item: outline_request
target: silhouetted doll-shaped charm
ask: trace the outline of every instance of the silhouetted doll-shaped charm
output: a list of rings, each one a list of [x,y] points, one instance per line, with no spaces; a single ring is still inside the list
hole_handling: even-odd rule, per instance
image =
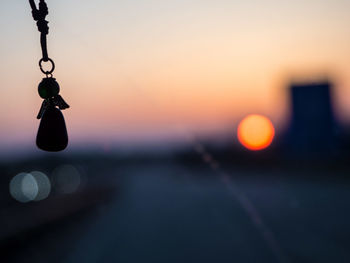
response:
[[[51,77],[48,77],[43,79],[38,88],[39,95],[44,99],[40,110],[37,118],[42,120],[41,121],[36,139],[36,143],[39,148],[46,151],[55,152],[64,150],[68,144],[68,137],[65,122],[63,115],[60,111],[70,107],[63,99],[59,94],[60,89],[58,84],[55,79]]]

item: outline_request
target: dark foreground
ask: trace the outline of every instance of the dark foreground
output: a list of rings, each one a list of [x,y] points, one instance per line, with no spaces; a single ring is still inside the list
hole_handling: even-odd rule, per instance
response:
[[[48,224],[40,230],[12,239],[10,245],[2,243],[2,247],[6,249],[6,262],[82,262],[86,263],[109,262],[158,262],[162,263],[189,262],[243,262],[350,262],[350,180],[346,179],[346,174],[336,175],[326,172],[319,175],[307,172],[273,171],[228,168],[225,174],[216,169],[209,169],[205,164],[192,166],[174,161],[149,162],[134,164],[116,164],[99,176],[109,185],[116,185],[109,201],[104,200],[90,208],[61,220]]]

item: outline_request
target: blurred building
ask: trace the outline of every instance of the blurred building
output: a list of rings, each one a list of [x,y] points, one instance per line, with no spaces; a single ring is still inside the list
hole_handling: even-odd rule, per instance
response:
[[[290,90],[291,102],[291,121],[287,138],[288,149],[290,153],[299,157],[308,158],[327,156],[331,155],[336,149],[336,123],[333,112],[331,95],[332,91],[332,84],[326,80],[326,82],[297,84],[291,84]]]

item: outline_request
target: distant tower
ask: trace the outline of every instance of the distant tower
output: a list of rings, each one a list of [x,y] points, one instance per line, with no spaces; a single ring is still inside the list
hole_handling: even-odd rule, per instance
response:
[[[333,150],[335,150],[335,122],[331,99],[331,94],[332,84],[327,81],[323,82],[306,84],[292,84],[290,89],[291,95],[291,124],[289,132],[288,141],[289,148],[293,154],[296,154],[301,157],[318,157],[330,155]]]

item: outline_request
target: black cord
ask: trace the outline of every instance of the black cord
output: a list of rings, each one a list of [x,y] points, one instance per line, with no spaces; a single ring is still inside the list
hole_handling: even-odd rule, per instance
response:
[[[37,23],[38,29],[41,34],[40,40],[41,44],[42,52],[43,57],[42,58],[45,62],[49,61],[49,58],[47,48],[47,36],[49,32],[48,21],[46,20],[45,19],[48,14],[48,9],[47,5],[44,0],[40,0],[39,4],[39,8],[38,9],[34,1],[35,0],[29,0],[30,5],[32,9],[32,13],[33,19],[38,22]]]

